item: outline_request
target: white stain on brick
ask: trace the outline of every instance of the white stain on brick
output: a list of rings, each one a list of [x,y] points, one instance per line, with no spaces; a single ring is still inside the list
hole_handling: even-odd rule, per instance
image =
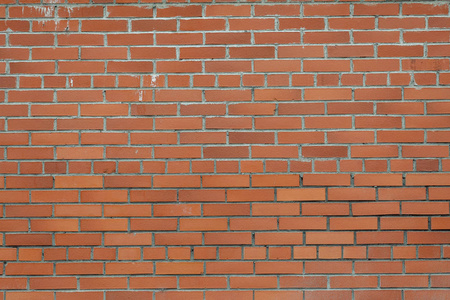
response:
[[[154,74],[150,75],[152,76],[152,78],[150,86],[152,87],[156,87],[156,80],[158,79],[159,75]]]
[[[53,16],[55,8],[52,6],[39,6],[34,8],[46,17],[48,18]]]

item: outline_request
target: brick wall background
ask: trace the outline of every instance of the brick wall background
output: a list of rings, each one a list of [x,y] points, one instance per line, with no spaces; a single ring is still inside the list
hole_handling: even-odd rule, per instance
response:
[[[450,299],[449,227],[450,163],[449,152],[450,132],[450,19],[448,2],[382,1],[285,2],[185,1],[79,0],[0,0],[0,261],[0,299],[5,300],[276,299]]]

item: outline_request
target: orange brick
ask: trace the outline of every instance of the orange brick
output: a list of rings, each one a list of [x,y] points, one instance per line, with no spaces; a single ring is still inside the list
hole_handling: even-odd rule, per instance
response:
[[[330,277],[330,286],[333,288],[375,288],[377,285],[377,278],[374,276],[332,276],[334,277]]]
[[[354,240],[353,233],[349,232],[307,232],[306,235],[306,244],[318,244],[322,245],[335,244],[353,244]]]

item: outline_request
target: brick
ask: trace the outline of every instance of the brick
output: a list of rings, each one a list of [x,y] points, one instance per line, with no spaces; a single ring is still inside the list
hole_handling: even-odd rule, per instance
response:
[[[445,17],[430,17],[429,20],[430,24],[430,28],[448,28],[448,24],[446,24],[446,21],[449,19]]]
[[[277,191],[278,200],[281,201],[291,201],[295,200],[312,201],[316,201],[325,200],[325,190],[322,188],[295,189],[282,189],[278,188]]]
[[[300,34],[296,32],[258,32],[254,34],[255,44],[295,44],[300,42],[300,38],[301,38]],[[250,43],[249,41],[247,42],[246,40],[246,43]]]
[[[266,60],[262,61],[255,61],[254,64],[254,68],[255,72],[281,72],[300,71],[301,69],[301,65],[300,61],[292,60],[284,60],[280,61],[276,60]],[[253,54],[257,51],[252,51]],[[304,62],[304,69],[305,67],[305,63],[307,62]]]
[[[111,300],[125,299],[123,298],[126,297],[130,297],[134,299],[139,299],[137,300],[145,299],[149,297],[153,297],[153,292],[143,291],[110,291],[106,292],[106,299]]]
[[[431,279],[431,286],[434,287],[448,287],[448,283],[447,285],[446,281],[448,278],[449,277],[445,275],[441,276],[438,275],[434,276],[432,274]]]
[[[58,246],[97,246],[101,245],[101,235],[99,234],[85,234],[77,233],[69,234],[71,233],[67,233],[63,234],[55,234],[55,245]]]
[[[256,219],[248,218],[234,218],[230,220],[230,229],[232,230],[239,231],[264,229],[267,230],[275,230],[277,226],[276,225],[276,219],[274,218],[260,218]]]
[[[148,72],[153,70],[153,63],[151,62],[123,62],[113,61],[108,63],[107,68],[107,72],[114,73],[135,73]]]
[[[393,275],[395,276],[382,276],[381,279],[381,285],[384,287],[390,287],[388,288],[397,287],[424,287],[428,286],[428,281],[426,277],[422,276],[397,276]]]
[[[348,4],[329,4],[323,5],[311,4],[307,4],[305,5],[304,6],[304,12],[305,16],[346,16],[350,14],[350,9]]]
[[[353,32],[354,42],[357,43],[398,43],[400,35],[399,36],[399,31],[385,31],[371,32],[371,34],[368,33],[370,32],[364,31],[355,31]]]
[[[0,286],[2,286],[2,289],[6,290],[13,289],[25,289],[26,287],[26,279],[24,278],[5,278],[1,280],[0,281]]]
[[[126,278],[122,277],[117,277],[113,278],[81,278],[80,281],[80,288],[83,289],[110,289],[115,287],[118,288],[124,288],[126,285]]]
[[[202,292],[194,291],[165,291],[161,292],[156,292],[155,295],[157,300],[171,299],[178,300],[185,299],[185,297],[189,297],[189,299],[191,299],[198,300],[203,299],[203,294]]]
[[[435,244],[448,243],[448,241],[449,237],[448,232],[431,232],[415,233],[409,232],[407,236],[408,244]]]
[[[330,229],[333,230],[376,230],[378,226],[377,223],[377,219],[373,217],[359,217],[357,218],[330,218]]]
[[[154,34],[152,33],[147,34],[143,33],[137,34],[130,34],[126,33],[122,34],[118,34],[114,33],[115,34],[111,34],[107,35],[107,45],[112,46],[138,45],[153,45],[153,38]],[[102,43],[99,45],[103,45],[103,41]]]
[[[207,33],[205,34],[206,38],[206,44],[209,45],[231,45],[250,44],[251,35],[249,33],[243,32],[245,33],[221,32],[223,33]]]
[[[382,232],[372,233],[368,234],[367,232],[358,232],[356,235],[356,243],[359,244],[375,244],[379,243],[388,244],[399,244],[403,243],[403,232],[397,231],[392,231],[388,232]],[[394,273],[398,271],[393,271]]]
[[[35,292],[7,292],[7,296],[8,300],[18,300],[22,299],[41,300],[49,300],[53,298],[53,293],[49,292],[33,291]]]
[[[328,20],[330,29],[338,29],[342,30],[355,29],[374,29],[375,27],[375,19],[372,17],[356,17],[348,18],[342,17],[344,18],[335,17],[337,18],[329,18]]]
[[[301,274],[303,271],[303,267],[302,263],[298,262],[286,262],[263,261],[259,262],[255,262],[255,273],[258,274]]]
[[[333,131],[327,133],[328,141],[330,143],[359,143],[363,142],[368,143],[373,143],[374,141],[374,135],[372,132],[368,131]]]
[[[354,240],[353,233],[349,232],[307,232],[306,235],[306,244],[318,244],[322,245],[335,244],[353,244]]]
[[[195,276],[197,277],[185,277],[180,280],[180,286],[183,288],[194,289],[192,288],[206,287],[210,289],[219,288],[225,288],[226,286],[226,278],[224,277],[201,277]]]
[[[363,291],[365,290],[363,290],[355,292],[355,299],[379,299],[379,297],[387,297],[391,299],[402,299],[402,294],[400,290],[385,290],[381,291],[369,290]]]
[[[180,23],[180,30],[185,31],[202,31],[206,29],[207,30],[215,31],[224,30],[225,28],[225,20],[223,19],[210,19],[194,20],[190,19],[192,20],[181,20]],[[174,23],[174,30],[176,30],[176,24],[175,20],[169,20]],[[166,30],[162,29],[163,31],[167,31]],[[157,30],[161,30],[161,29],[155,29]],[[160,22],[159,20],[158,23]]]
[[[225,58],[225,48],[221,47],[205,47],[199,48],[195,47],[189,48],[191,47],[184,47],[180,49],[180,58],[186,59],[205,58]],[[160,52],[165,53],[171,53],[171,57],[175,58],[175,51],[174,47],[169,49],[173,51],[168,51]],[[148,58],[155,57],[146,49],[144,49],[146,54],[150,56]],[[169,48],[160,48],[165,50]],[[160,58],[165,58],[164,56]]]
[[[401,212],[400,211],[398,203],[394,202],[385,202],[381,203],[366,203],[362,204],[360,203],[356,203],[352,204],[353,215],[378,215],[376,214],[383,215],[397,215]]]
[[[351,119],[347,117],[332,117],[326,116],[324,117],[305,117],[305,128],[310,129],[318,129],[331,127],[336,128],[351,128]]]
[[[279,297],[293,299],[302,299],[302,293],[299,291],[256,291],[255,294],[255,299],[261,300],[268,299],[275,299],[272,297]]]
[[[187,17],[200,17],[201,15],[201,6],[197,5],[193,5],[186,8],[175,6],[164,8],[158,8],[157,11],[157,17],[159,18],[172,17],[178,16]]]
[[[297,29],[304,28],[310,30],[315,30],[324,29],[324,19],[320,18],[305,19],[299,18],[279,18],[279,27],[281,30],[292,29]]]
[[[142,47],[132,47],[130,48],[131,58],[134,59],[149,59],[153,58],[162,59],[166,59],[175,58],[176,56],[176,49],[172,47],[154,47],[150,48]]]
[[[441,297],[443,298],[448,297],[448,291],[442,290],[428,290],[430,291],[421,290],[415,291],[417,290],[406,290],[405,293],[405,299],[426,299],[430,297],[436,298],[437,297]]]
[[[346,186],[350,184],[350,177],[345,174],[305,174],[303,178],[303,183],[305,186],[318,185],[341,186],[339,185]]]
[[[311,262],[307,261],[306,263],[305,261],[305,273],[308,274],[342,274],[351,273],[351,263],[349,262],[329,262],[323,261]],[[315,298],[309,298],[312,299],[317,299]]]
[[[53,272],[53,267],[51,263],[16,263],[10,262],[5,268],[5,275],[51,275]],[[35,268],[38,267],[40,268]]]
[[[399,11],[399,4],[392,3],[384,3],[375,5],[361,4],[356,4],[354,7],[354,15],[398,15]]]
[[[347,147],[343,146],[302,146],[302,156],[305,157],[347,157]]]
[[[189,219],[181,219],[180,222],[180,230],[183,231],[220,231],[227,230],[227,220],[222,218],[223,219],[203,219],[199,220]]]
[[[299,215],[299,206],[293,203],[273,204],[266,204],[260,203],[262,204],[254,204],[252,205],[252,209],[253,215],[258,216],[262,216],[283,215]]]
[[[441,273],[445,272],[444,270],[448,267],[448,263],[444,261],[439,260],[436,260],[432,261],[411,261],[405,262],[405,269],[406,273]]]
[[[389,265],[385,262],[373,261],[369,262],[361,262],[355,263],[355,272],[358,273],[376,274],[377,273],[401,273],[401,264],[396,263],[392,264],[391,265],[392,269],[389,269]]]
[[[311,216],[334,215],[348,215],[349,213],[349,205],[344,203],[334,204],[322,203],[318,204],[314,203],[306,203],[302,205],[302,215]]]
[[[202,44],[202,34],[200,33],[160,33],[156,35],[156,45],[195,45]],[[147,43],[153,44],[152,34]],[[133,43],[139,46],[140,42],[137,41]],[[136,39],[142,35],[136,35]]]
[[[374,276],[363,276],[365,277],[359,276],[332,276],[334,277],[330,277],[330,286],[333,288],[373,288],[377,286],[377,278]]]
[[[347,89],[337,88],[328,88],[326,89],[305,89],[305,100],[350,100],[352,96],[351,95],[351,90]]]
[[[371,46],[357,46],[351,45],[353,46],[327,46],[328,53],[329,57],[373,57],[374,55],[374,48]],[[380,45],[378,49],[381,47]]]
[[[244,232],[233,232],[229,233],[228,232],[224,233],[205,233],[205,244],[208,245],[230,245],[247,244],[251,244],[251,237],[250,233]]]
[[[381,57],[419,57],[423,56],[423,47],[421,46],[396,46],[380,45],[378,48],[378,56]],[[406,62],[403,66],[404,69],[406,65],[407,66]]]
[[[308,57],[324,57],[324,47],[322,46],[309,46],[311,45],[303,46],[282,46],[280,45],[278,49],[278,57],[283,58],[287,58]]]
[[[322,288],[326,287],[326,277],[324,276],[280,276],[280,286],[283,288]]]
[[[13,74],[34,74],[38,73],[45,74],[51,74],[55,72],[55,66],[54,62],[11,62],[10,65],[10,73]]]
[[[321,44],[348,43],[350,42],[350,38],[348,32],[340,31],[336,31],[334,32],[305,32],[303,38],[304,43],[309,44]]]
[[[102,187],[103,181],[102,177],[100,176],[74,176],[70,177],[66,176],[55,176],[55,188],[97,188]]]
[[[132,234],[124,233],[113,233],[109,234],[105,234],[105,243],[104,241],[105,246],[122,246],[127,245],[134,246],[143,245],[147,245],[151,244],[152,235],[147,233],[136,233]]]
[[[172,288],[176,287],[176,277],[163,276],[153,276],[151,277],[134,277],[130,278],[130,287],[133,289],[138,289],[146,286],[149,287],[159,287]]]
[[[263,233],[256,233],[255,236],[255,245],[299,245],[303,243],[303,237],[301,233],[275,233],[265,232]]]
[[[406,177],[406,184],[407,186],[428,185],[446,185],[448,184],[447,180],[448,178],[447,174],[408,174]]]
[[[230,277],[230,286],[233,288],[275,288],[276,286],[276,278],[272,276],[248,276],[244,277]]]
[[[247,175],[206,175],[202,176],[202,183],[203,187],[248,187],[249,185],[249,176]]]
[[[449,68],[449,61],[445,60],[437,59],[404,59],[406,60],[402,60],[402,70],[408,71],[409,70],[413,70],[424,71],[428,70],[432,71],[441,70],[448,70]]]
[[[255,18],[247,19],[233,18],[229,18],[228,21],[230,25],[230,30],[274,30],[275,28],[275,24],[274,19],[264,18]]]
[[[203,156],[206,158],[236,158],[234,157],[241,158],[245,158],[249,156],[249,151],[248,147],[240,146],[236,146],[234,147],[208,147],[203,149]]]
[[[398,147],[396,146],[351,146],[351,157],[365,157],[363,158],[370,157],[397,157],[398,155]]]
[[[395,29],[399,28],[404,29],[412,29],[419,28],[424,29],[425,27],[425,18],[413,17],[404,18],[392,17],[384,17],[379,19],[379,28],[382,29]]]
[[[437,5],[423,4],[416,3],[412,4],[407,4],[403,5],[403,14],[406,15],[431,15],[448,14],[448,5]]]
[[[300,115],[306,114],[304,115],[313,114],[324,114],[324,105],[316,103],[280,103],[278,106],[278,113],[281,115],[293,115],[302,114]]]
[[[206,262],[206,274],[249,274],[253,273],[253,264],[250,262]]]
[[[445,217],[432,217],[431,222],[431,228],[434,229],[448,229],[449,225],[448,226],[449,219]]]
[[[15,46],[51,46],[54,44],[55,36],[50,34],[46,34],[42,33],[44,34],[10,34],[10,45]]]
[[[255,187],[277,186],[298,186],[299,184],[299,176],[297,175],[252,175],[252,185]]]

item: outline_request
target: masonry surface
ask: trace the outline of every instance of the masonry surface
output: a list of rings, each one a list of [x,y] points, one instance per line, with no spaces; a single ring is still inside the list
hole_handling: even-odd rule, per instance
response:
[[[450,25],[449,2],[385,1],[270,2],[153,1],[63,0],[0,0],[0,300],[245,299],[259,300],[382,299],[397,300],[450,299],[450,220],[449,211],[450,187]]]

